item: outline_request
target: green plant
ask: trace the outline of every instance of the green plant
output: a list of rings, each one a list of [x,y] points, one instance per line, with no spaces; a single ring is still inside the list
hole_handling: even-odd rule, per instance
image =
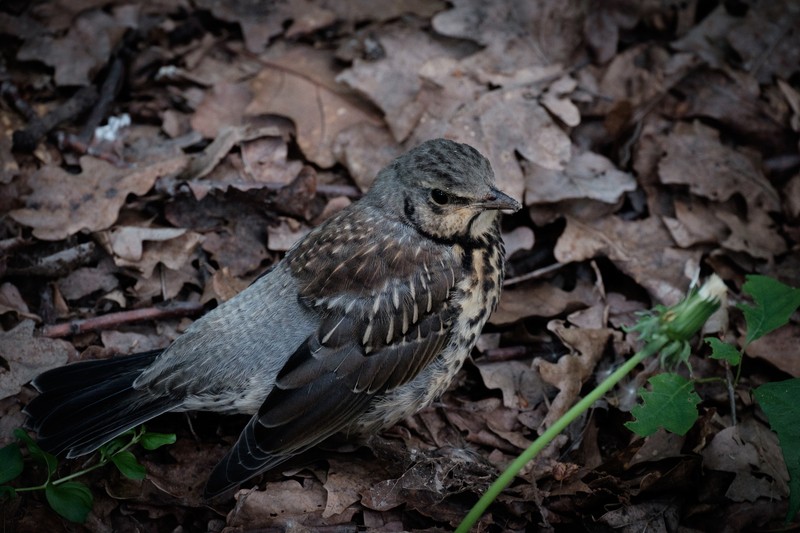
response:
[[[133,480],[143,479],[147,472],[129,449],[137,443],[147,450],[154,450],[164,445],[175,443],[176,435],[147,432],[144,425],[126,432],[102,446],[98,449],[99,456],[96,463],[63,477],[53,479],[58,467],[58,461],[55,456],[41,449],[35,441],[22,429],[17,429],[13,432],[18,441],[0,449],[0,499],[14,497],[20,493],[43,490],[47,501],[53,510],[65,518],[73,522],[84,523],[92,508],[93,496],[89,488],[83,483],[73,480],[87,473],[102,467],[111,462],[125,476]],[[24,471],[24,463],[23,450],[27,450],[28,456],[42,465],[46,473],[46,480],[38,485],[26,487],[14,487],[8,484]]]
[[[662,367],[671,370],[681,364],[691,367],[689,358],[691,351],[690,341],[725,299],[727,289],[721,279],[714,275],[702,288],[694,290],[681,302],[671,307],[657,306],[650,313],[643,315],[631,331],[637,331],[645,346],[562,416],[509,465],[469,512],[457,529],[456,533],[466,533],[522,468],[540,452],[562,431],[644,360],[658,353]],[[747,333],[744,343],[740,348],[714,338],[704,339],[712,348],[711,356],[737,368],[736,377],[728,389],[733,402],[733,388],[740,377],[742,354],[748,344],[785,324],[800,305],[800,289],[793,288],[767,277],[754,275],[747,278],[742,291],[753,297],[754,305],[739,305],[746,319]],[[648,380],[652,390],[639,389],[644,402],[632,409],[635,419],[625,425],[640,437],[650,435],[662,427],[668,431],[683,435],[693,426],[699,415],[696,407],[700,400],[692,381],[670,371],[656,375]],[[768,417],[771,427],[777,434],[790,476],[790,493],[788,521],[800,510],[800,431],[796,423],[795,399],[800,395],[800,378],[781,382],[767,383],[754,390],[755,398]]]

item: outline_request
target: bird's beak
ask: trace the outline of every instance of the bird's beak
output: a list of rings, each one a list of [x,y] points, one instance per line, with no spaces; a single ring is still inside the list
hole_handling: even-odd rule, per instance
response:
[[[520,203],[506,194],[498,190],[493,188],[490,193],[479,201],[476,205],[487,210],[510,210],[514,212],[518,211],[522,207]]]

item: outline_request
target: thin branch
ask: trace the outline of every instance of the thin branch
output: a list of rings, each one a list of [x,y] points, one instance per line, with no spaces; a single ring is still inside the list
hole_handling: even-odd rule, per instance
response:
[[[42,334],[47,337],[55,338],[67,336],[90,331],[112,329],[124,324],[135,322],[193,315],[200,313],[204,308],[203,304],[196,302],[177,302],[166,306],[159,306],[118,312],[86,319],[74,320],[69,322],[46,326],[42,328]]]

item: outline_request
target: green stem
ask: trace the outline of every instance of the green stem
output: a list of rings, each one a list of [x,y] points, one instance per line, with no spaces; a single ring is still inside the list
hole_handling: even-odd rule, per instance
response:
[[[100,460],[95,464],[91,466],[73,473],[64,477],[58,479],[52,482],[53,485],[58,485],[67,481],[74,479],[106,465],[110,461],[112,457],[128,449],[139,441],[143,431],[137,431],[132,437],[130,441],[122,447],[117,450],[112,454],[108,455],[102,455]]]
[[[43,490],[47,487],[46,486],[45,484],[41,484],[43,485],[35,486],[18,488],[14,488],[15,493],[16,492],[27,492],[39,490]]]
[[[509,465],[474,506],[456,529],[456,533],[467,533],[501,492],[509,485],[526,464],[530,461],[570,424],[586,411],[625,376],[648,357],[658,352],[667,344],[668,340],[664,339],[650,342],[609,376],[587,395],[571,408],[540,436],[519,456]]]
[[[112,457],[128,449],[139,441],[144,432],[143,428],[135,433],[130,441],[110,455],[102,455],[96,464],[80,470],[66,476],[60,478],[52,482],[53,486],[58,485],[79,477],[104,466],[110,461]],[[38,490],[45,490],[49,482],[37,486],[17,488],[14,490],[17,492],[26,492]]]
[[[86,474],[101,467],[106,465],[109,459],[102,459],[96,464],[63,477],[56,480],[52,482],[52,485],[58,485],[76,478]]]

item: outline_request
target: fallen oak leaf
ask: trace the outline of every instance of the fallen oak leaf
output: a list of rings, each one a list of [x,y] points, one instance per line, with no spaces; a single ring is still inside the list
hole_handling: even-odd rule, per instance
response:
[[[572,291],[566,291],[547,283],[537,283],[521,288],[505,291],[503,297],[494,313],[489,317],[489,322],[495,325],[509,324],[531,316],[550,317],[588,307],[597,300],[597,295],[592,285],[588,283],[579,281]]]
[[[181,155],[136,168],[118,168],[102,160],[89,156],[81,157],[80,162],[82,170],[81,174],[71,174],[56,166],[45,166],[30,177],[27,183],[33,192],[26,199],[26,207],[11,211],[10,216],[19,223],[33,228],[33,235],[44,240],[60,240],[83,230],[93,232],[107,229],[113,225],[128,194],[143,195],[151,189],[158,177],[178,172],[185,167],[186,157]]]
[[[44,371],[64,365],[70,358],[76,356],[76,350],[71,344],[65,341],[34,336],[34,321],[25,319],[14,328],[5,332],[0,332],[0,390],[0,400],[19,393],[22,386]]]
[[[286,116],[292,119],[296,126],[298,144],[306,157],[321,167],[328,168],[337,163],[332,149],[338,133],[350,127],[363,122],[381,125],[382,121],[365,102],[357,98],[354,93],[343,85],[336,82],[335,58],[332,53],[301,45],[288,46],[273,46],[264,61],[264,69],[251,81],[251,90],[254,96],[246,111],[246,115],[275,114]]]
[[[576,403],[584,382],[591,376],[599,360],[609,344],[615,337],[619,337],[620,333],[610,329],[592,329],[568,328],[563,321],[555,320],[548,323],[548,329],[556,334],[566,345],[572,349],[572,353],[561,357],[555,364],[540,359],[536,361],[539,371],[544,382],[551,384],[559,389],[559,393],[553,401],[543,422],[543,427],[549,427],[571,407]]]

